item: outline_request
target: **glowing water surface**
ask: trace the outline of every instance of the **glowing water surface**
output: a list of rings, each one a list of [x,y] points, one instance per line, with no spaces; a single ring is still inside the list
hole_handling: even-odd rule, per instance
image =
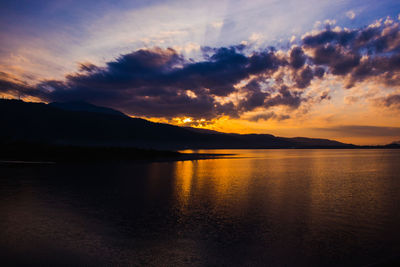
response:
[[[347,265],[360,266],[391,261],[400,253],[400,150],[204,150],[195,152],[235,154],[224,158],[191,161],[114,163],[106,164],[22,164],[0,163],[0,260],[16,263],[86,265],[102,264],[172,266],[234,265],[265,266],[338,266]]]

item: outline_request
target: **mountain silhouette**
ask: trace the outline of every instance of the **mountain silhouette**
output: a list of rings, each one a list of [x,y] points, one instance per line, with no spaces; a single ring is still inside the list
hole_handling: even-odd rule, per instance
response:
[[[168,124],[156,123],[137,118],[132,118],[118,111],[109,108],[101,107],[82,102],[56,103],[49,104],[25,102],[18,100],[0,100],[0,119],[1,125],[0,138],[2,143],[24,142],[39,143],[53,145],[128,147],[151,149],[166,149],[170,150],[212,148],[351,148],[356,146],[326,139],[302,138],[290,138],[278,137],[267,134],[238,134],[224,133],[208,130],[174,126]]]
[[[75,102],[53,102],[48,105],[54,107],[61,109],[71,111],[82,111],[107,114],[113,115],[126,116],[125,114],[119,111],[109,108],[97,106],[86,102],[73,101]]]

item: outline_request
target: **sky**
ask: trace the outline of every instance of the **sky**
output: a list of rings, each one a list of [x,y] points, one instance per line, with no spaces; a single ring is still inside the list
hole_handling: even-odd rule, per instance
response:
[[[330,1],[318,0],[191,1],[63,0],[0,0],[0,96],[7,98],[20,98],[27,101],[50,102],[83,101],[120,110],[131,116],[183,126],[201,127],[225,132],[246,133],[265,133],[290,137],[298,136],[328,138],[355,144],[385,144],[400,140],[400,4],[396,1]]]

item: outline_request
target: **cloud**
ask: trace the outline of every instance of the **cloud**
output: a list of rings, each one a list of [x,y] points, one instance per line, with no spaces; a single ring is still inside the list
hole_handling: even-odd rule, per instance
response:
[[[324,21],[325,26],[326,25],[330,25],[331,26],[336,24],[336,20],[332,19],[328,19]]]
[[[314,74],[310,67],[308,66],[304,68],[295,75],[294,79],[298,88],[305,88],[309,86],[312,79],[313,79],[314,75]]]
[[[256,80],[251,80],[243,89],[244,92],[245,90],[245,98],[241,101],[240,102],[238,108],[243,112],[252,110],[256,108],[264,105],[264,100],[270,96],[270,94],[266,92],[262,92],[261,89],[259,82]]]
[[[251,116],[248,120],[257,122],[261,120],[267,120],[274,119],[280,121],[285,120],[290,118],[290,116],[288,115],[279,115],[274,112],[269,112],[267,113],[263,113]]]
[[[203,48],[204,60],[196,62],[186,59],[172,48],[164,49],[159,48],[147,49],[141,49],[121,56],[102,67],[89,63],[82,63],[79,67],[79,72],[66,76],[66,81],[50,80],[44,81],[38,84],[33,88],[27,87],[22,84],[11,84],[4,81],[0,84],[3,90],[14,90],[27,95],[36,95],[49,102],[76,101],[84,101],[117,108],[125,112],[139,116],[172,118],[178,116],[189,116],[195,118],[211,119],[220,116],[238,117],[240,113],[254,108],[264,104],[264,99],[268,94],[261,92],[259,88],[250,89],[251,85],[247,86],[247,98],[240,106],[236,106],[230,101],[218,102],[216,97],[227,97],[237,90],[234,86],[253,75],[273,73],[281,66],[287,64],[285,60],[280,59],[273,50],[266,50],[248,55],[242,52],[243,46],[232,47],[211,48],[207,47]],[[270,99],[267,106],[292,104],[291,94],[288,90],[287,93]],[[296,106],[301,99],[296,98]]]
[[[82,72],[92,72],[97,71],[100,69],[97,66],[89,62],[84,62],[79,64],[79,71]]]
[[[330,94],[329,96],[329,92],[327,89],[326,91],[322,91],[320,94],[319,100],[321,101],[325,99],[328,100],[332,99],[331,98]]]
[[[11,74],[4,72],[0,72],[0,93],[9,95],[13,95],[19,97],[24,96],[28,96],[39,97],[43,96],[43,92],[35,87],[30,85],[25,82],[20,80]]]
[[[303,47],[311,54],[310,59],[315,65],[326,67],[329,72],[335,75],[344,76],[348,76],[347,88],[351,88],[356,82],[367,80],[374,80],[386,85],[399,85],[398,77],[400,69],[400,34],[399,23],[395,23],[390,21],[384,24],[380,23],[359,29],[351,30],[346,29],[342,30],[332,30],[328,27],[316,34],[309,34],[303,37]]]
[[[301,92],[295,91],[290,91],[288,87],[284,85],[282,85],[279,89],[279,94],[276,95],[265,100],[265,107],[272,107],[282,105],[287,106],[293,109],[295,109],[299,107],[302,101],[306,101],[306,99],[303,99],[301,95],[302,95]]]
[[[351,10],[347,12],[346,11],[346,15],[349,19],[353,20],[356,16],[355,12]]]
[[[396,107],[400,108],[400,94],[394,94],[396,95],[391,95],[385,98],[384,100],[384,104],[387,106],[398,106]]]
[[[391,108],[394,108],[400,111],[400,94],[391,94],[391,95],[384,97],[379,98],[376,100],[376,104],[379,106],[383,106]]]
[[[304,64],[306,60],[306,57],[302,49],[301,48],[296,46],[290,51],[290,55],[289,60],[290,60],[290,64],[294,69],[298,69],[302,67]]]

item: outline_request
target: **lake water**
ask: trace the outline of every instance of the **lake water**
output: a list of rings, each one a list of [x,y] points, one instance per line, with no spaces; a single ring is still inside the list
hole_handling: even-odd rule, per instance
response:
[[[9,264],[95,265],[205,266],[365,266],[398,260],[400,249],[400,150],[202,150],[207,153],[226,153],[235,155],[224,158],[190,161],[166,162],[145,162],[102,164],[50,164],[0,163],[0,260]]]

